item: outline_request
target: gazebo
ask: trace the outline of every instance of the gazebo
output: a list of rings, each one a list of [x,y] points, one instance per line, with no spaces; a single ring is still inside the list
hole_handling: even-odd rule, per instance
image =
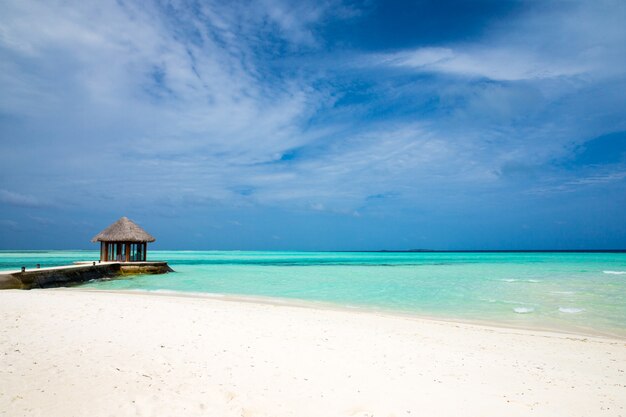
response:
[[[146,261],[147,246],[147,242],[154,242],[156,239],[135,223],[126,217],[122,217],[94,237],[91,242],[101,242],[100,257],[100,261],[104,262],[108,261],[117,262],[129,262]]]

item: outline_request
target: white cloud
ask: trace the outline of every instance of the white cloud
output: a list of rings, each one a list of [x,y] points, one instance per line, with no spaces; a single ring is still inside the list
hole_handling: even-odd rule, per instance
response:
[[[21,2],[7,8],[0,22],[4,32],[0,43],[8,54],[18,57],[6,65],[0,85],[5,93],[0,101],[0,108],[9,114],[28,115],[54,114],[64,105],[76,106],[81,120],[68,120],[68,124],[92,119],[96,123],[113,123],[143,132],[141,137],[133,136],[130,142],[137,145],[147,141],[154,150],[191,149],[209,146],[216,152],[248,154],[251,160],[261,160],[299,143],[301,136],[296,134],[299,122],[315,109],[322,96],[296,77],[285,80],[260,72],[258,57],[252,41],[231,36],[238,31],[251,37],[263,16],[243,15],[241,21],[236,21],[233,10],[220,5],[205,5],[206,14],[196,15],[182,6],[174,13],[191,33],[180,33],[180,25],[168,21],[169,17],[148,3],[138,6],[131,2],[82,3],[67,9],[47,2]],[[289,33],[301,32],[298,16],[304,14],[309,25],[322,14],[321,10],[281,12],[282,4],[268,4],[266,12],[269,19],[284,27],[289,19]],[[129,142],[128,136],[108,139],[122,147]],[[289,35],[288,42],[300,42],[299,35]]]
[[[549,62],[544,58],[525,51],[513,51],[508,48],[476,48],[476,50],[460,47],[456,49],[446,48],[420,48],[413,51],[398,53],[383,58],[383,61],[391,65],[412,68],[420,71],[463,75],[470,77],[482,77],[494,80],[509,81],[527,80],[579,75],[585,74],[591,68],[579,63],[562,63]]]
[[[2,189],[0,189],[0,203],[12,206],[23,207],[39,207],[47,205],[39,199],[31,195],[23,194]]]
[[[167,13],[151,2],[81,2],[70,7],[43,1],[23,1],[4,4],[0,19],[0,61],[0,112],[34,126],[22,139],[2,138],[0,160],[6,173],[18,172],[5,181],[15,189],[67,196],[79,203],[118,199],[124,202],[166,201],[185,206],[216,203],[279,205],[352,214],[369,195],[391,193],[414,202],[427,197],[501,186],[498,170],[507,163],[530,160],[539,166],[565,154],[572,143],[617,127],[623,98],[618,89],[600,105],[591,78],[614,77],[624,48],[616,41],[626,37],[609,16],[606,42],[599,40],[591,21],[601,22],[605,14],[577,7],[570,13],[530,14],[504,28],[495,28],[474,44],[455,44],[367,56],[370,67],[390,66],[417,73],[429,72],[456,76],[455,82],[426,83],[395,86],[393,77],[373,79],[371,99],[363,103],[333,106],[348,87],[331,79],[357,77],[342,55],[312,57],[316,70],[309,70],[307,58],[298,60],[300,52],[317,48],[316,27],[340,7],[332,2],[294,4],[280,1],[266,1],[247,6],[236,3],[203,2],[198,9],[188,9],[185,2],[173,3]],[[425,89],[440,101],[435,117],[401,100]],[[284,163],[278,162],[283,154],[301,149],[305,157]],[[475,84],[463,77],[508,81],[504,83]],[[405,115],[379,119],[392,107]],[[288,64],[280,60],[285,51],[296,51]],[[319,113],[333,121],[322,125],[314,121]],[[27,174],[22,167],[23,159],[42,162],[31,164]],[[576,121],[583,115],[589,119],[582,125]],[[17,195],[3,196],[19,202]]]
[[[527,193],[533,195],[537,195],[565,193],[569,193],[591,188],[592,187],[601,187],[606,185],[610,185],[623,182],[626,177],[626,172],[622,166],[619,170],[609,171],[605,169],[595,170],[599,172],[587,172],[586,175],[573,179],[561,176],[557,178],[548,178],[542,181],[540,185],[530,188]]]
[[[458,43],[444,46],[419,48],[374,56],[370,62],[414,69],[418,71],[460,75],[470,77],[482,77],[494,80],[507,81],[533,80],[587,75],[597,77],[623,74],[623,66],[626,62],[626,26],[622,23],[626,17],[626,4],[621,1],[564,3],[552,2],[532,5],[529,11],[516,20],[506,21],[487,29],[484,37],[476,42]]]
[[[12,230],[13,231],[18,231],[20,227],[18,222],[11,220],[4,219],[0,219],[0,227]]]

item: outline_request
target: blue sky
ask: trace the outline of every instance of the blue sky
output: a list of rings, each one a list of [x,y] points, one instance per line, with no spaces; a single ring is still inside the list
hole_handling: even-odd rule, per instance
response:
[[[378,249],[538,249],[625,248],[626,240],[626,3],[622,1],[557,2],[545,1],[372,1],[360,2],[324,1],[80,1],[0,1],[0,249],[90,248],[89,238],[124,214],[157,236],[156,248],[171,249],[373,250]]]

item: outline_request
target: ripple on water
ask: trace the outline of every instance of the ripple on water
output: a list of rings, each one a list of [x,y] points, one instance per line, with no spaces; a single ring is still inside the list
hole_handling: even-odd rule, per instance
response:
[[[618,271],[606,270],[602,272],[605,274],[618,275],[626,275],[626,271]]]
[[[534,308],[530,307],[517,307],[513,309],[514,312],[520,314],[525,314],[532,313],[534,310]]]

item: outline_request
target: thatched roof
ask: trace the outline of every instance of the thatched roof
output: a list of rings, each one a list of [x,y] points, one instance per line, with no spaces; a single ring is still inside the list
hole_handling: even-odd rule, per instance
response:
[[[154,242],[156,239],[135,223],[126,217],[123,217],[102,231],[90,241],[94,242]]]

